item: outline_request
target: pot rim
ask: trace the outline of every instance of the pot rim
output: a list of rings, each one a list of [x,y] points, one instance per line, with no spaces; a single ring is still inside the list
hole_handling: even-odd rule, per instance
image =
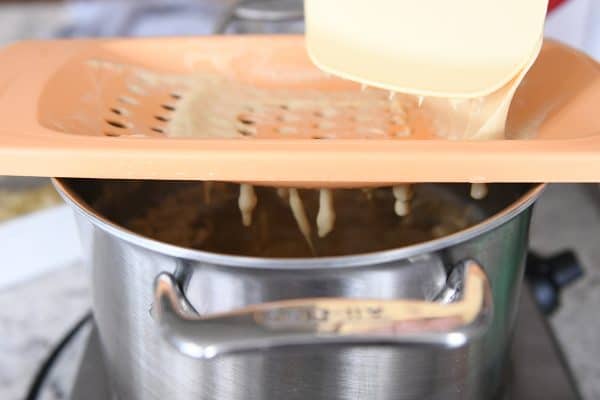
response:
[[[161,254],[189,260],[231,267],[238,267],[264,269],[323,269],[364,266],[387,263],[402,259],[408,259],[438,251],[464,242],[490,231],[514,218],[531,206],[539,197],[545,188],[547,184],[537,184],[517,200],[499,212],[481,222],[461,231],[439,238],[399,248],[374,252],[350,255],[310,258],[267,258],[222,254],[182,247],[144,237],[110,221],[100,215],[77,195],[70,191],[62,178],[52,178],[53,185],[64,200],[75,210],[87,218],[97,227],[129,243]]]

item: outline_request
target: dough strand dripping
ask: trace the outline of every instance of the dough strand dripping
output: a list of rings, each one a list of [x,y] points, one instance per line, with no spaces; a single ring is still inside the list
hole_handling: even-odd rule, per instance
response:
[[[488,192],[488,188],[486,183],[473,183],[471,184],[470,195],[471,197],[476,200],[481,200],[485,198],[487,196]]]
[[[302,234],[306,240],[310,248],[312,253],[316,255],[315,249],[311,239],[311,227],[304,208],[303,203],[298,193],[298,189],[292,188],[294,189],[289,189],[289,195],[290,207],[294,217]]]
[[[317,221],[318,235],[322,238],[326,236],[333,230],[335,222],[335,211],[333,203],[333,194],[331,189],[321,189],[319,193],[319,209],[317,217]]]
[[[210,205],[211,201],[211,195],[212,193],[213,183],[208,181],[203,183],[203,200],[205,205]]]
[[[253,186],[248,184],[240,184],[240,192],[238,202],[239,208],[242,215],[242,220],[243,224],[247,227],[252,224],[252,218],[253,212],[257,204],[257,198]]]
[[[278,188],[277,190],[277,194],[281,199],[286,200],[288,199],[289,195],[289,190],[286,188]]]
[[[407,184],[401,184],[393,187],[393,193],[396,200],[395,202],[394,209],[396,214],[401,217],[406,216],[410,213],[410,204],[413,194],[411,185]]]

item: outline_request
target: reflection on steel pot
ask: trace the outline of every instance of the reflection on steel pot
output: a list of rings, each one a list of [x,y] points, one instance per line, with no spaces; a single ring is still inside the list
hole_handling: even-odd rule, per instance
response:
[[[409,399],[488,399],[496,395],[501,384],[526,255],[531,207],[544,186],[524,185],[491,185],[489,198],[477,204],[486,218],[473,226],[441,238],[402,247],[369,253],[334,257],[277,259],[228,255],[180,247],[137,235],[119,224],[127,213],[136,213],[153,194],[144,192],[161,184],[137,185],[131,182],[76,180],[55,180],[57,188],[77,212],[84,249],[93,272],[93,308],[116,399],[325,399],[329,400],[360,399],[404,400]],[[435,185],[470,203],[468,185]],[[105,187],[112,188],[111,206],[99,210],[93,207]]]

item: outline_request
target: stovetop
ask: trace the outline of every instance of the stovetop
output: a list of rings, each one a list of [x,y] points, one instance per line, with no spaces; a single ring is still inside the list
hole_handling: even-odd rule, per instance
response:
[[[576,386],[553,335],[544,317],[534,302],[531,292],[526,287],[521,296],[519,314],[511,352],[511,361],[502,400],[562,399],[581,399]],[[88,315],[65,337],[41,368],[26,400],[106,400],[110,398],[105,366],[102,359],[96,326],[92,316]]]

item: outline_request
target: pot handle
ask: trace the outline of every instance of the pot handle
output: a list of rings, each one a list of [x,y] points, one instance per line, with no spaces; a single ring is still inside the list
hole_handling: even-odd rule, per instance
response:
[[[343,298],[310,298],[278,301],[249,306],[229,312],[203,316],[196,313],[183,294],[174,276],[165,272],[158,275],[155,281],[155,300],[152,313],[164,338],[183,354],[197,359],[207,359],[226,354],[263,350],[279,347],[322,344],[390,345],[398,344],[431,345],[447,348],[459,347],[486,332],[491,320],[493,309],[490,286],[484,270],[475,261],[467,261],[457,266],[449,277],[447,289],[441,300],[437,302],[410,300],[375,300]]]

